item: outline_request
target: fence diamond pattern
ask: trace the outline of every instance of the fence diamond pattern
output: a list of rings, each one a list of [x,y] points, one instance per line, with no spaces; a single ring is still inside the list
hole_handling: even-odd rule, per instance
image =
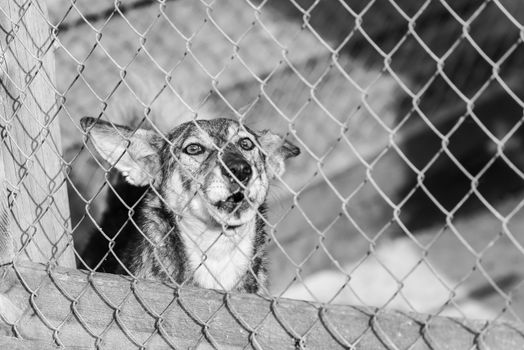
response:
[[[273,316],[299,349],[309,347],[321,323],[339,346],[352,349],[360,347],[367,333],[374,333],[389,348],[421,348],[432,343],[431,326],[444,315],[455,316],[466,329],[470,318],[488,319],[480,328],[472,327],[473,349],[487,346],[483,339],[499,321],[522,323],[524,312],[523,238],[524,212],[523,103],[524,5],[518,0],[455,1],[359,0],[212,1],[166,0],[87,1],[65,0],[14,0],[1,3],[0,16],[6,39],[1,44],[0,72],[4,89],[15,93],[10,105],[2,95],[3,112],[0,117],[3,160],[12,159],[12,166],[0,172],[6,200],[1,202],[0,231],[6,236],[16,235],[0,248],[31,301],[23,313],[1,318],[17,336],[23,337],[28,314],[35,315],[44,329],[39,337],[64,346],[75,333],[90,338],[92,346],[103,346],[118,330],[132,347],[221,347],[223,336],[210,329],[228,311],[247,335],[242,347],[265,348],[258,335]],[[181,122],[226,116],[258,130],[271,128],[302,148],[302,154],[288,164],[286,173],[273,182],[268,200],[269,264],[270,287],[261,293],[272,302],[272,309],[255,320],[245,320],[229,294],[203,314],[184,290],[171,286],[178,302],[160,307],[146,297],[144,282],[127,272],[128,289],[115,300],[103,291],[111,276],[96,280],[120,239],[103,231],[102,222],[108,201],[122,201],[130,214],[122,223],[133,224],[132,217],[142,193],[127,203],[118,185],[114,165],[101,160],[90,143],[91,132],[82,130],[79,120],[85,116],[151,130],[162,136]],[[361,336],[350,340],[321,306],[313,324],[300,324],[278,305],[287,298],[308,300],[326,305],[348,304],[377,307],[376,312],[392,309],[423,314],[419,333],[409,345],[398,345],[375,317],[362,328]],[[68,311],[60,319],[50,318],[43,291],[49,278]],[[174,312],[183,312],[200,331],[178,344],[177,326],[164,321]],[[153,332],[136,334],[124,314],[130,299],[150,322]],[[73,259],[77,268],[88,272],[86,281],[71,287],[55,276],[60,266],[71,267]],[[107,320],[85,309],[86,298],[114,311]],[[27,272],[20,262],[27,259],[45,264],[41,280]],[[47,33],[33,31],[31,17],[48,27]],[[29,217],[22,207],[29,201],[37,207],[36,214]],[[33,87],[38,82],[51,97],[44,100]],[[18,126],[29,118],[32,126],[20,136]],[[55,198],[68,189],[69,205]],[[56,73],[48,56],[56,58]],[[61,133],[51,125],[60,122]],[[45,171],[50,162],[56,171]],[[74,332],[65,328],[74,322]]]

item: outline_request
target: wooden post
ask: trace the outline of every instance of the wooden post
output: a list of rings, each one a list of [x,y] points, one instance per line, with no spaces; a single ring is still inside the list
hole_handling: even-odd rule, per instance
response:
[[[10,231],[17,251],[17,257],[36,262],[55,262],[62,266],[74,267],[74,259],[66,185],[60,161],[61,147],[55,92],[55,63],[52,49],[53,39],[47,20],[47,10],[43,0],[0,0],[0,164],[4,169],[7,192],[0,195],[6,196],[9,208]]]

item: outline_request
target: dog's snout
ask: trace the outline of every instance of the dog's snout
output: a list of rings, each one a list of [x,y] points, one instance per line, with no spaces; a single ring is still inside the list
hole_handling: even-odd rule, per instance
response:
[[[245,160],[239,157],[232,157],[224,159],[225,164],[229,170],[229,173],[226,169],[222,169],[222,174],[230,179],[232,173],[236,179],[240,182],[245,184],[251,179],[252,173],[252,169],[250,164]]]

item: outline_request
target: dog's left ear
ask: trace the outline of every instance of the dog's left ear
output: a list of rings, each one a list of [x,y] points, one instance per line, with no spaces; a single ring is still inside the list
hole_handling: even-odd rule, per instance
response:
[[[83,129],[89,133],[92,142],[99,154],[113,166],[122,173],[128,183],[137,186],[143,186],[148,185],[160,169],[160,163],[158,150],[155,146],[158,136],[152,131],[141,129],[134,130],[124,126],[116,125],[90,117],[84,117],[80,122]]]
[[[258,141],[265,153],[268,166],[268,172],[271,178],[279,177],[285,172],[285,161],[289,158],[298,156],[300,153],[300,148],[294,145],[280,136],[267,130],[264,130],[258,134]]]

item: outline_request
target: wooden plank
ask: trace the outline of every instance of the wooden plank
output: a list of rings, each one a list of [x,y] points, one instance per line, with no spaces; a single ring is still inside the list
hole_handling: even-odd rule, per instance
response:
[[[2,149],[0,146],[0,237],[3,239],[0,239],[0,265],[8,263],[13,259],[15,252],[14,241],[11,236],[10,224],[9,215],[9,209],[7,199],[7,184],[3,165],[1,161],[2,157]]]
[[[20,312],[17,321],[9,321],[9,317],[0,317],[0,329],[4,335],[16,328],[20,337],[34,341],[51,342],[64,346],[85,347],[99,346],[117,349],[129,349],[145,346],[155,348],[236,348],[293,349],[301,345],[309,349],[333,349],[353,347],[357,349],[403,349],[412,347],[416,349],[468,349],[483,345],[492,350],[524,348],[524,325],[463,320],[434,316],[412,314],[357,307],[328,305],[243,294],[226,294],[215,291],[183,287],[179,289],[155,282],[138,280],[132,281],[124,277],[99,273],[92,275],[82,271],[62,268],[48,270],[46,266],[24,261],[18,265],[4,267],[2,273],[0,306],[11,304]]]
[[[53,39],[46,19],[47,11],[44,1],[0,0],[0,26],[2,34],[0,45],[1,56],[0,65],[0,150],[8,188],[8,198],[11,215],[10,219],[12,235],[19,250],[23,247],[21,255],[30,261],[45,262],[53,260],[64,266],[74,267],[74,257],[70,232],[69,213],[66,186],[59,156],[61,152],[60,133],[57,116],[57,102],[55,96],[55,70],[52,49]]]
[[[59,349],[59,347],[49,343],[37,341],[27,340],[6,336],[0,336],[0,349],[19,350],[54,350]]]

